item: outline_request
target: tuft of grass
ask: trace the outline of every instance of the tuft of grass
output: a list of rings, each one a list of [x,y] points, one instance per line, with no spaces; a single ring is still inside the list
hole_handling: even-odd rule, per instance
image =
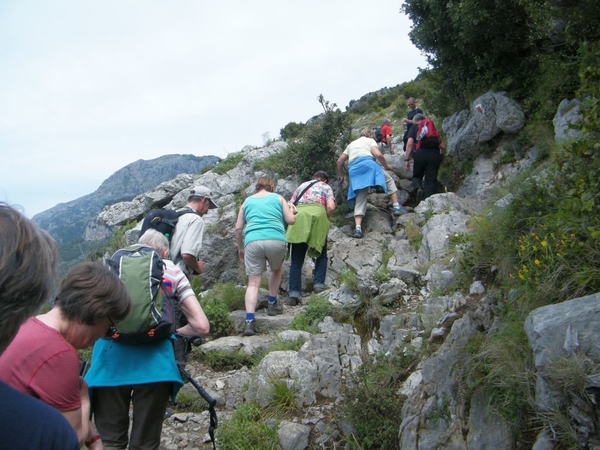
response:
[[[355,293],[360,293],[358,277],[356,273],[349,266],[345,266],[340,272],[338,278],[340,285],[344,285],[351,291]]]
[[[325,317],[329,315],[332,308],[327,299],[317,295],[311,295],[303,312],[297,315],[293,320],[290,326],[290,329],[295,330],[301,330],[313,333],[318,331],[317,327],[318,323],[322,322]]]
[[[257,364],[257,359],[249,354],[240,351],[234,353],[222,351],[212,351],[202,355],[202,362],[216,371],[222,371],[237,370],[245,366],[250,368]]]
[[[573,393],[583,399],[592,400],[588,398],[587,389],[589,378],[594,375],[600,373],[600,364],[590,359],[580,355],[575,354],[567,357],[558,357],[553,360],[547,370],[548,376],[548,381],[559,390],[566,394]]]
[[[468,392],[478,389],[482,390],[489,399],[490,407],[505,421],[511,424],[517,429],[527,422],[527,417],[532,417],[535,392],[535,380],[532,356],[528,346],[528,342],[523,325],[524,319],[522,313],[510,308],[505,312],[499,330],[493,335],[486,339],[481,337],[465,348],[465,370],[464,385]]]
[[[180,390],[177,395],[175,402],[175,407],[178,412],[193,412],[198,413],[202,412],[206,410],[208,406],[206,402],[198,394],[194,394],[183,390]]]
[[[305,344],[305,340],[300,338],[294,341],[283,341],[280,339],[278,339],[271,344],[269,348],[269,352],[280,351],[298,351]]]
[[[279,446],[276,427],[265,424],[265,422],[268,418],[256,403],[244,403],[235,411],[231,419],[221,424],[216,431],[216,435],[219,445],[219,450],[254,450],[258,449],[271,450],[277,450]]]
[[[289,419],[302,410],[296,405],[295,394],[295,388],[292,381],[274,378],[270,380],[273,390],[270,404],[265,409],[265,414],[276,419]]]
[[[421,229],[415,222],[411,220],[406,223],[405,227],[405,231],[408,240],[411,246],[417,251],[419,250],[423,238],[422,234]]]

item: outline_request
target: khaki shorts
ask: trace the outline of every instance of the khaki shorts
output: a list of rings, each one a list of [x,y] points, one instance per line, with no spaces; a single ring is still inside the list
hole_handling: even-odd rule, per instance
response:
[[[260,240],[250,242],[245,248],[245,252],[244,261],[246,269],[246,275],[251,276],[262,275],[266,270],[266,264],[267,260],[271,271],[280,269],[283,263],[285,256],[287,243],[279,240]]]

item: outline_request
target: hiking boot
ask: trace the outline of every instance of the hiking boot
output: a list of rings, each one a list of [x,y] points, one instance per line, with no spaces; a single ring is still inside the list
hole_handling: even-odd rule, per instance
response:
[[[363,237],[363,234],[362,229],[356,228],[352,237],[355,238],[359,239]]]
[[[245,329],[243,333],[244,336],[252,336],[256,334],[256,322],[253,318],[253,320],[245,322]]]
[[[395,216],[399,216],[403,214],[407,213],[407,210],[398,205],[393,207],[393,215]]]
[[[424,191],[422,188],[418,188],[416,194],[416,199],[417,203],[419,203],[424,200]]]
[[[317,286],[319,287],[315,287],[314,286],[313,291],[318,294],[326,290],[327,289],[329,288],[327,287],[323,287]]]
[[[270,316],[274,316],[279,314],[283,314],[283,309],[281,305],[280,305],[278,301],[277,301],[273,303],[269,303],[267,309],[267,315]]]
[[[297,297],[289,297],[286,303],[287,305],[291,306],[295,306],[298,304],[299,300],[299,298]]]

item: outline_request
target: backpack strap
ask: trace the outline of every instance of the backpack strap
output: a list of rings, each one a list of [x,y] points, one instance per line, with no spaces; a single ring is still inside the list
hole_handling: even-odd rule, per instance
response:
[[[292,203],[296,206],[302,197],[307,191],[309,189],[315,184],[321,180],[313,180],[310,184],[306,186],[296,198],[294,202]]]
[[[194,214],[200,216],[200,214],[189,206],[185,206],[185,207],[178,211],[178,217],[182,217],[181,216],[189,213]]]

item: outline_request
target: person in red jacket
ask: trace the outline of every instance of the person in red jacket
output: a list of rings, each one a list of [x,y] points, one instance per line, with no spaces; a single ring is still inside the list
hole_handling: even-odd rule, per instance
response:
[[[394,151],[392,147],[392,131],[389,119],[385,118],[382,122],[381,132],[382,136],[382,140],[379,144],[379,149],[383,154],[385,149],[389,150],[389,153],[393,155]]]

